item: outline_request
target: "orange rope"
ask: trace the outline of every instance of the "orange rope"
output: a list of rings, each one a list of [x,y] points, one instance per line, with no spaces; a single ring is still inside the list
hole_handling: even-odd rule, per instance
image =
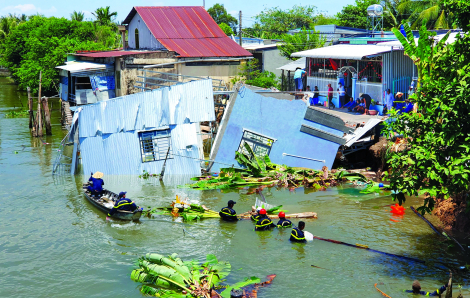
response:
[[[375,283],[374,286],[377,290],[378,291],[384,296],[388,298],[392,298],[391,297],[384,293],[384,292],[377,288],[377,283]]]

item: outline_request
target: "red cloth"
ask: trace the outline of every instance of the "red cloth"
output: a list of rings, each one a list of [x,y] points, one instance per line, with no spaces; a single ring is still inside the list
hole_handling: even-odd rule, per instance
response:
[[[333,59],[329,58],[329,61],[333,69],[333,70],[337,70],[338,69],[338,65],[337,64]]]

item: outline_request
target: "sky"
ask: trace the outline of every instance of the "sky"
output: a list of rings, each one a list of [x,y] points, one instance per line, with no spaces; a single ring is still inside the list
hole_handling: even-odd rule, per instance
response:
[[[164,0],[145,0],[123,1],[117,0],[113,1],[93,0],[68,1],[60,0],[28,0],[22,1],[0,0],[0,16],[12,13],[29,15],[39,13],[47,16],[64,17],[69,18],[73,11],[81,11],[85,13],[85,19],[93,19],[91,12],[100,7],[110,6],[111,11],[116,11],[118,15],[116,20],[120,22],[124,20],[133,6],[203,6],[203,0],[180,0],[176,1]],[[216,3],[223,4],[229,13],[233,15],[238,19],[238,12],[242,10],[242,27],[249,27],[254,21],[254,16],[266,8],[279,7],[286,10],[294,5],[313,5],[317,7],[318,11],[331,15],[335,14],[341,10],[343,6],[350,4],[354,4],[355,0],[314,0],[303,2],[293,2],[282,0],[263,1],[243,0],[205,0],[205,7],[209,8]]]

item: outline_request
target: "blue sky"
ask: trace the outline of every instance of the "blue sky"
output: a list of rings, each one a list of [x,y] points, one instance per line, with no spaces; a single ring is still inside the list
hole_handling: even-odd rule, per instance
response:
[[[86,19],[92,18],[91,12],[97,8],[110,5],[112,11],[118,11],[118,21],[123,21],[133,6],[170,6],[174,5],[185,6],[203,6],[203,0],[181,0],[177,1],[163,0],[112,1],[94,0],[67,1],[59,0],[40,1],[36,0],[17,1],[5,0],[0,0],[0,15],[4,15],[10,13],[22,14],[23,13],[28,15],[38,13],[38,12],[47,16],[65,17],[69,17],[71,12],[75,11],[84,11]],[[282,9],[286,9],[296,5],[314,5],[321,11],[331,15],[335,14],[348,4],[353,4],[355,0],[332,0],[328,1],[322,0],[315,0],[303,2],[293,2],[282,0],[264,1],[242,0],[224,0],[218,1],[210,0],[206,0],[206,9],[217,3],[224,4],[227,11],[238,18],[238,11],[242,9],[242,23],[243,27],[251,25],[253,21],[253,17],[265,8],[275,7],[278,6]]]

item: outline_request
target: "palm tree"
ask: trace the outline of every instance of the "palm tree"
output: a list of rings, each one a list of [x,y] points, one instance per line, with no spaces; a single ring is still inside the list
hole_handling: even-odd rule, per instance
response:
[[[110,6],[105,6],[107,7],[102,7],[97,9],[92,13],[95,17],[96,18],[96,22],[100,25],[109,25],[113,22],[117,15],[117,12],[110,12]]]
[[[403,0],[397,7],[400,14],[405,14],[410,13],[408,20],[412,22],[411,29],[418,29],[422,24],[423,20],[427,20],[427,29],[452,29],[452,22],[453,14],[445,11],[440,0]]]
[[[73,11],[73,13],[71,15],[71,19],[72,21],[76,21],[80,22],[83,21],[84,17],[84,13],[80,11],[79,12],[75,11]]]

